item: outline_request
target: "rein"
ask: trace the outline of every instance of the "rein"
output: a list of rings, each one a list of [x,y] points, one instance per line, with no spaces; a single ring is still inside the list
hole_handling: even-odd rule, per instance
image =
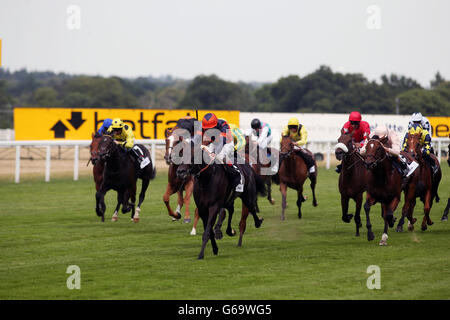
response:
[[[387,152],[384,152],[384,156],[380,159],[378,159],[373,155],[366,155],[366,157],[371,157],[375,159],[375,163],[374,161],[373,165],[376,166],[380,163],[385,160],[387,156]],[[379,143],[380,145],[384,147],[384,146],[379,140],[371,139],[367,142],[367,144],[371,141],[375,141]]]

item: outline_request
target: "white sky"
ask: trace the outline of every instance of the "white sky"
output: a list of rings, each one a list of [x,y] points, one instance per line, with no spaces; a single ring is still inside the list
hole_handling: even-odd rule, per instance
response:
[[[450,79],[450,1],[442,0],[269,0],[126,0],[114,1],[92,0],[0,0],[0,37],[2,41],[2,66],[13,70],[24,68],[32,70],[121,76],[125,77],[170,75],[188,79],[200,74],[215,74],[227,80],[238,81],[273,81],[290,74],[306,75],[324,64],[336,71],[362,73],[371,80],[378,79],[383,74],[395,73],[412,77],[427,87],[438,69],[446,79]],[[73,3],[81,8],[81,30],[69,30],[67,7]],[[380,7],[380,30],[368,29],[367,20],[374,16],[366,11],[371,4]]]

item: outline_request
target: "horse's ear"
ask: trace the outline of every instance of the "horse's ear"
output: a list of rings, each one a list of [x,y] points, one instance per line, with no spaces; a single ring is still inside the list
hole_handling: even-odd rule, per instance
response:
[[[92,138],[96,137],[95,136],[95,133],[92,133]]]

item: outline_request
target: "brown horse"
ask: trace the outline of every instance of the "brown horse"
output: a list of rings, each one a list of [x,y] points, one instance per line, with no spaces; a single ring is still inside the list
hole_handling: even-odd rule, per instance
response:
[[[335,148],[335,155],[338,160],[342,161],[342,170],[339,177],[339,191],[341,195],[342,219],[345,223],[350,223],[353,216],[352,214],[348,214],[349,202],[350,198],[356,202],[355,212],[356,237],[360,235],[359,230],[362,226],[361,222],[360,213],[362,205],[363,194],[366,189],[366,185],[367,171],[364,165],[364,158],[359,154],[358,150],[354,145],[352,141],[352,134],[343,134],[338,138],[338,143]]]
[[[404,191],[405,197],[405,202],[402,211],[402,216],[397,226],[396,232],[400,232],[403,231],[404,218],[407,217],[409,221],[408,230],[412,231],[414,228],[415,218],[413,218],[413,213],[416,202],[416,198],[419,197],[424,204],[424,215],[421,227],[422,231],[426,230],[428,225],[432,225],[433,223],[429,215],[435,195],[431,168],[422,157],[421,144],[421,133],[408,133],[407,138],[407,144],[406,149],[409,155],[419,163],[419,167],[414,172],[410,182],[407,185]]]
[[[295,154],[294,143],[290,136],[283,136],[281,141],[280,154],[280,167],[277,175],[272,176],[272,179],[275,183],[280,185],[280,189],[282,196],[282,207],[281,220],[285,220],[285,214],[287,191],[287,186],[297,191],[297,195],[298,217],[301,218],[302,216],[301,208],[302,202],[306,201],[303,195],[303,185],[308,176],[308,172],[307,167],[303,159],[299,156]],[[313,196],[313,206],[317,206],[317,201],[315,195],[316,175],[311,178],[311,188]],[[317,174],[317,165],[316,167],[316,172]]]
[[[261,175],[261,168],[270,168],[271,164],[270,163],[262,164],[260,160],[259,155],[260,150],[258,145],[255,143],[251,145],[255,145],[254,146],[251,151],[250,149],[249,136],[246,136],[245,139],[246,142],[245,147],[245,151],[246,163],[250,163],[256,174],[261,177],[261,178],[266,185],[268,193],[267,196],[268,201],[273,205],[275,204],[275,201],[272,197],[271,193],[271,189],[272,177],[269,175]],[[275,157],[278,156],[278,150],[274,149],[275,148],[270,148],[271,156]],[[258,155],[257,158],[259,159],[254,159],[249,155]]]
[[[442,218],[441,216],[441,221],[448,221],[448,214],[450,210],[450,196],[448,199],[448,202],[443,214]],[[449,143],[448,150],[448,157],[447,162],[450,167],[450,145]]]
[[[169,166],[168,175],[168,182],[166,190],[163,196],[163,200],[172,219],[174,221],[181,219],[181,210],[184,204],[185,208],[185,212],[184,223],[190,223],[190,216],[189,207],[194,185],[194,181],[192,176],[187,176],[185,180],[180,179],[176,174],[178,166],[171,161],[171,153],[174,147],[180,141],[173,142],[172,147],[171,144],[172,135],[174,128],[166,128],[165,133],[166,150],[165,152],[164,159]],[[170,196],[176,192],[178,196],[178,206],[177,204],[176,215],[170,206]],[[197,223],[199,218],[197,210],[196,209],[193,228],[191,234],[195,236]],[[187,192],[183,198],[183,191]]]
[[[366,201],[364,205],[367,220],[368,238],[369,241],[375,239],[370,221],[370,207],[380,201],[382,209],[382,216],[384,220],[384,231],[379,245],[387,245],[388,234],[388,227],[393,227],[395,222],[394,212],[399,204],[401,196],[402,177],[398,171],[393,167],[392,160],[387,154],[382,143],[375,136],[366,143],[365,165],[368,170],[367,177],[367,186]]]

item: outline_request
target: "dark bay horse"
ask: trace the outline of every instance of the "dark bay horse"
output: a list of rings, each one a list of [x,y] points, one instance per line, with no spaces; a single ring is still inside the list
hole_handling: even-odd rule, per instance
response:
[[[443,216],[441,217],[441,221],[448,221],[448,214],[450,210],[450,198],[449,196],[446,208],[444,210]],[[450,145],[449,143],[448,150],[448,155],[447,162],[450,167]]]
[[[172,133],[175,128],[166,128],[165,133],[166,151],[164,156],[165,162],[169,165],[168,176],[168,183],[166,189],[166,191],[163,196],[163,200],[172,219],[174,221],[181,219],[181,210],[184,204],[185,208],[185,215],[184,222],[190,222],[190,214],[189,210],[190,200],[193,190],[193,186],[194,182],[192,176],[188,176],[185,180],[178,178],[176,173],[178,166],[171,161],[171,154],[178,141],[171,141],[173,138]],[[176,192],[178,196],[178,205],[175,214],[170,206],[170,196]],[[195,234],[198,218],[199,220],[198,214],[196,214],[194,220],[194,226],[192,232]],[[183,198],[183,191],[187,192]]]
[[[236,196],[229,183],[226,171],[223,164],[214,163],[214,160],[205,149],[202,152],[202,164],[194,164],[194,154],[195,150],[193,142],[191,144],[191,162],[188,164],[181,164],[176,171],[179,178],[183,179],[190,175],[194,175],[194,199],[198,209],[199,215],[202,220],[204,228],[204,232],[202,238],[202,247],[198,259],[204,259],[204,252],[207,242],[211,240],[214,255],[218,255],[218,249],[213,228],[218,215],[224,207],[226,209]],[[244,174],[246,180],[244,186],[244,191],[240,196],[243,202],[255,219],[255,226],[259,229],[263,220],[258,218],[256,212],[257,188],[257,181],[251,179],[255,176],[249,165],[242,165],[246,168]],[[260,183],[259,188],[265,191],[265,185]],[[210,159],[207,164],[204,159],[209,157]],[[207,157],[203,154],[208,153]]]
[[[355,212],[356,237],[360,235],[359,230],[362,226],[361,222],[360,213],[362,205],[363,193],[365,192],[366,188],[367,171],[364,165],[364,158],[359,154],[358,150],[354,145],[352,141],[352,134],[342,134],[338,139],[338,143],[335,148],[335,155],[338,160],[342,161],[342,170],[339,176],[339,191],[341,195],[342,220],[347,223],[350,223],[353,216],[352,214],[348,214],[349,202],[350,198],[356,202]]]
[[[370,221],[370,207],[379,201],[382,208],[382,216],[384,220],[384,232],[379,245],[387,245],[388,233],[388,227],[393,227],[395,222],[394,212],[399,204],[401,196],[402,178],[399,172],[395,168],[392,163],[392,159],[387,154],[382,143],[375,136],[366,143],[366,152],[364,156],[365,161],[365,165],[368,170],[367,175],[367,186],[366,201],[364,205],[367,220],[368,238],[369,241],[375,239]]]
[[[106,208],[104,201],[104,197],[107,191],[112,189],[117,191],[117,205],[115,213],[111,221],[117,221],[117,213],[120,205],[122,205],[122,212],[125,213],[132,211],[132,218],[134,222],[139,222],[140,207],[145,198],[145,193],[148,187],[150,180],[154,179],[156,175],[156,171],[153,165],[149,152],[144,146],[140,145],[140,149],[144,152],[144,156],[149,157],[151,163],[142,169],[135,162],[130,154],[117,145],[112,137],[108,135],[102,135],[98,144],[98,155],[99,159],[104,165],[101,184],[96,194],[96,209],[97,215],[102,217],[102,221],[104,221],[104,215]],[[136,182],[138,178],[142,180],[142,186],[137,207],[135,209],[136,193]],[[94,178],[97,182],[99,178]]]
[[[298,218],[302,217],[301,207],[302,203],[306,200],[303,195],[303,185],[308,176],[308,172],[307,167],[303,159],[299,156],[295,154],[294,145],[294,141],[288,136],[283,136],[281,141],[280,152],[280,163],[278,174],[273,176],[272,177],[273,182],[280,185],[280,189],[282,196],[282,207],[281,220],[285,220],[285,214],[287,191],[287,186],[297,191]],[[316,175],[310,178],[312,184],[310,184],[313,196],[313,206],[317,206],[317,202],[315,194],[316,176]],[[316,167],[316,174],[317,172],[317,165]]]
[[[402,212],[402,216],[397,226],[397,232],[403,231],[404,218],[407,217],[409,221],[408,230],[413,231],[416,220],[413,216],[414,209],[418,196],[424,204],[424,215],[421,227],[422,231],[426,230],[428,225],[432,225],[433,223],[430,217],[430,213],[434,198],[437,193],[437,186],[435,187],[433,180],[433,176],[431,168],[422,157],[421,144],[421,133],[408,133],[407,138],[407,145],[406,150],[410,156],[416,160],[419,164],[419,167],[414,172],[410,182],[407,185],[404,191],[405,201]],[[439,185],[440,177],[437,183]]]

